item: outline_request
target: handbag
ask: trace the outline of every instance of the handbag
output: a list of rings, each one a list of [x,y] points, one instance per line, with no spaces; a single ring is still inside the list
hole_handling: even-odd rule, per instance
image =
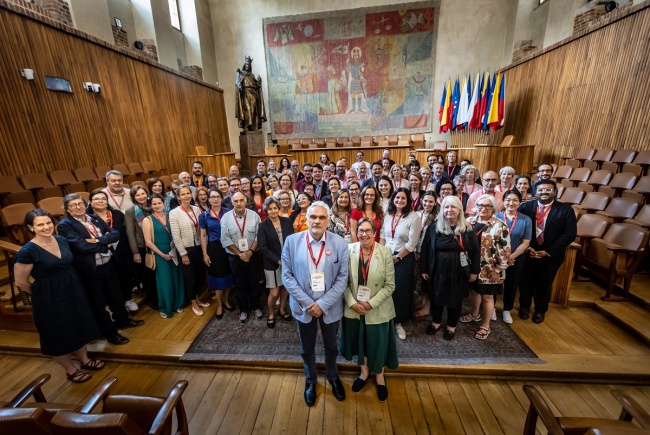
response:
[[[145,254],[145,266],[151,270],[155,270],[156,268],[156,260],[155,255],[151,250],[147,250]],[[151,236],[152,244],[154,241],[154,237],[153,220],[151,220]],[[151,219],[151,217],[148,218]]]

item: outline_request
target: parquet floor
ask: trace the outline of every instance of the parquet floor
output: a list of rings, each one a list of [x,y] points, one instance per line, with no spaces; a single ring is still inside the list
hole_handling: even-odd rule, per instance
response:
[[[78,385],[66,382],[61,368],[50,359],[38,357],[0,356],[0,400],[9,399],[25,384],[40,373],[52,373],[52,378],[43,389],[49,401],[82,403],[92,389],[105,377],[117,376],[119,380],[111,392],[118,394],[165,395],[177,380],[186,379],[190,382],[183,398],[192,434],[275,434],[279,433],[302,434],[427,434],[519,434],[522,430],[528,406],[522,387],[526,382],[538,387],[557,415],[567,415],[617,418],[621,408],[609,393],[612,388],[621,388],[633,396],[646,409],[650,409],[650,386],[540,382],[458,379],[403,375],[386,376],[390,400],[380,404],[376,398],[374,383],[370,382],[360,394],[349,392],[354,375],[342,375],[348,398],[343,402],[337,402],[321,378],[316,406],[308,408],[303,401],[304,378],[301,373],[182,367],[169,367],[146,364],[109,363],[105,369],[96,373],[91,381]],[[540,422],[538,429],[545,434]]]

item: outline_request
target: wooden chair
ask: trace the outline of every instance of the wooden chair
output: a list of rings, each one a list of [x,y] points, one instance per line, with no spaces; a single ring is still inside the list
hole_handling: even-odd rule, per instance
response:
[[[628,223],[637,225],[642,227],[646,229],[650,229],[650,204],[645,204],[634,218],[624,220],[624,223]]]
[[[601,215],[593,214],[584,214],[577,220],[577,236],[575,242],[581,246],[577,253],[574,268],[574,279],[577,279],[588,244],[594,239],[602,237],[613,223],[613,220]]]
[[[532,435],[536,434],[536,427],[538,416],[542,421],[550,435],[574,434],[583,434],[592,427],[605,426],[618,429],[637,428],[635,424],[631,422],[634,417],[643,429],[650,429],[650,415],[628,394],[620,390],[611,390],[610,394],[622,405],[622,410],[618,420],[602,418],[572,417],[555,417],[550,407],[541,394],[534,386],[524,385],[523,390],[530,401],[530,405],[524,427],[523,435]]]
[[[63,208],[63,197],[51,197],[40,200],[37,204],[37,207],[47,211],[53,216],[55,220],[55,224],[57,223],[65,216],[66,212]]]
[[[82,191],[78,192],[72,192],[81,196],[87,202],[89,202],[90,198],[90,193],[85,191]]]
[[[73,170],[74,177],[80,182],[84,182],[86,191],[91,192],[99,188],[105,187],[105,182],[103,178],[98,178],[96,172],[90,168],[85,167],[83,168],[78,168]]]
[[[400,139],[397,145],[400,146],[411,146],[411,141],[407,139]]]
[[[650,151],[640,151],[637,155],[632,163],[635,164],[639,165],[643,168],[645,176],[646,175],[648,175],[648,167],[650,167]]]
[[[603,300],[622,300],[612,296],[613,289],[619,279],[623,281],[623,298],[627,299],[632,278],[643,257],[648,241],[649,232],[643,228],[629,223],[615,223],[608,230],[603,237],[591,240],[585,251],[583,263],[585,269],[605,281],[606,285],[606,294]]]
[[[303,147],[303,145],[300,139],[290,139],[289,143],[292,150],[295,149],[302,149]]]
[[[104,400],[102,412],[98,414],[88,414],[83,412],[86,408],[82,408],[82,412],[60,411],[52,418],[51,423],[58,435],[92,434],[123,434],[127,435],[158,434],[164,434],[189,435],[188,421],[182,401],[182,395],[188,385],[187,381],[183,380],[176,383],[166,398],[150,396],[116,395],[108,395]],[[175,413],[177,420],[177,430],[172,431],[172,418]]]
[[[76,179],[72,172],[68,170],[58,170],[56,171],[50,172],[49,176],[53,184],[60,187],[67,193],[65,194],[87,189],[85,183],[81,181]]]
[[[575,169],[582,167],[582,163],[580,160],[574,159],[566,159],[565,164],[566,165],[573,167]]]
[[[124,177],[125,177],[132,174],[128,166],[124,164],[120,163],[113,165],[113,169],[118,171],[121,172]]]
[[[633,150],[617,150],[612,157],[610,161],[617,164],[621,165],[633,162],[635,157],[636,157],[637,151]]]
[[[166,175],[164,175],[159,177],[158,177],[163,183],[165,187],[165,191],[169,191],[171,189],[172,181],[173,181],[171,177]]]
[[[554,177],[556,183],[560,183],[562,179],[568,178],[571,176],[574,169],[570,166],[566,165],[562,165],[564,166],[559,166],[555,171],[553,175],[553,179]]]
[[[15,204],[4,207],[0,210],[0,217],[4,229],[11,242],[17,245],[23,245],[28,241],[32,239],[33,235],[25,229],[23,224],[25,216],[27,213],[35,208],[33,204],[29,203],[23,203],[21,204]]]
[[[33,173],[20,176],[20,180],[25,189],[33,191],[34,196],[37,200],[52,197],[63,197],[63,190],[58,186],[54,186],[45,173]]]
[[[387,140],[389,145],[397,145],[399,141],[399,139],[398,135],[386,135],[386,140]]]
[[[598,149],[594,155],[591,159],[592,160],[596,162],[600,163],[611,160],[614,154],[614,150],[608,149]]]
[[[587,160],[583,162],[583,167],[591,169],[593,171],[595,171],[599,169],[599,163],[593,160]]]
[[[140,176],[146,172],[141,164],[136,162],[132,162],[134,163],[130,163],[127,165],[131,173],[135,175]]]
[[[345,144],[350,141],[349,137],[338,137],[337,140],[337,144],[339,147],[343,147],[347,146]]]
[[[591,169],[579,167],[574,169],[573,170],[568,180],[573,183],[574,186],[576,186],[581,182],[587,182],[590,177],[591,173]]]
[[[6,176],[0,176],[0,195],[2,206],[23,203],[34,203],[35,201],[33,193],[22,186],[16,177]]]
[[[410,137],[410,141],[413,147],[413,148],[418,149],[426,148],[426,142],[425,137],[423,133],[419,133],[417,134],[412,134]]]
[[[581,202],[572,206],[576,211],[577,214],[580,215],[587,213],[596,213],[594,212],[605,210],[610,201],[610,197],[604,193],[598,192],[588,192],[585,196]]]
[[[569,204],[580,204],[586,193],[580,189],[576,187],[569,187],[564,190],[561,196],[558,200],[561,202]]]
[[[607,185],[611,180],[613,176],[612,172],[604,170],[596,170],[591,173],[589,179],[585,182],[593,186],[597,189],[600,185]]]
[[[172,173],[171,176],[172,181],[180,180],[179,179],[179,173]]]
[[[352,141],[352,146],[357,147],[361,146],[361,137],[359,136],[351,136],[350,139],[351,143]]]
[[[619,173],[614,175],[612,179],[608,185],[601,186],[597,191],[605,193],[613,197],[618,196],[625,190],[633,189],[637,181],[637,177],[630,173]]]
[[[644,170],[642,166],[637,164],[630,163],[628,164],[623,164],[621,168],[620,172],[628,172],[633,174],[638,177],[642,177]]]
[[[337,141],[336,137],[327,137],[325,141],[325,148],[336,148],[337,146]]]
[[[391,145],[390,144],[388,140],[378,140],[377,142],[377,146],[381,148],[387,148]]]
[[[433,150],[436,151],[447,151],[447,142],[445,141],[435,141],[433,144]]]
[[[101,165],[94,168],[95,174],[96,172],[96,177],[99,179],[105,180],[106,178],[106,173],[113,169],[109,166],[103,165]]]
[[[593,149],[583,149],[579,150],[575,157],[571,158],[567,156],[561,158],[567,160],[567,165],[569,160],[575,160],[579,162],[579,167],[583,166],[582,164],[584,161],[592,159],[594,155],[597,152]]]
[[[613,173],[617,173],[619,170],[619,165],[616,163],[610,161],[600,162],[600,169],[607,170]]]
[[[504,147],[513,145],[515,140],[515,136],[513,135],[509,135],[505,136],[500,146]]]
[[[144,171],[148,173],[151,177],[156,177],[160,175],[155,166],[152,162],[142,162],[142,167]]]
[[[650,197],[650,176],[644,176],[638,179],[638,180],[632,189],[627,189],[622,192],[622,196],[624,196],[626,192],[631,193],[633,192],[643,196],[645,203],[649,202],[647,197]]]

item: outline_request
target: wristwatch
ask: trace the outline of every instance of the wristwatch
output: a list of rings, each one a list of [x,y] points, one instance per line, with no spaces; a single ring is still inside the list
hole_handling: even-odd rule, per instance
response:
[[[395,256],[398,262],[402,260],[402,258],[398,255]]]

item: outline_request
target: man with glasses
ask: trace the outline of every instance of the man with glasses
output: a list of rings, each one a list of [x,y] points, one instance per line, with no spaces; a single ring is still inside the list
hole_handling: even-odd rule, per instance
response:
[[[476,191],[471,194],[467,202],[466,215],[471,216],[476,214],[477,212],[475,205],[478,198],[483,195],[486,194],[494,197],[497,203],[497,210],[494,210],[494,213],[500,213],[503,209],[503,192],[496,191],[496,186],[499,182],[499,177],[497,173],[493,171],[488,171],[483,174],[483,188]]]
[[[549,300],[554,279],[564,260],[567,247],[574,241],[577,235],[577,227],[575,214],[571,206],[555,200],[557,188],[554,181],[547,179],[537,181],[536,194],[537,200],[524,202],[519,208],[519,212],[531,218],[534,225],[534,229],[530,245],[527,250],[526,261],[520,285],[520,300],[519,317],[524,320],[529,318],[531,306],[534,300],[534,313],[531,321],[537,324],[542,323],[548,310]]]
[[[553,168],[551,164],[543,163],[538,166],[537,174],[538,180],[533,183],[531,187],[532,192],[536,192],[536,188],[539,181],[545,180],[550,180],[553,172]]]
[[[304,188],[304,182],[313,182],[313,173],[312,169],[313,167],[311,163],[307,162],[303,164],[303,171],[304,177],[300,180],[295,183],[295,188],[299,193],[303,192]]]
[[[364,161],[364,155],[363,151],[358,151],[356,154],[356,162],[351,165],[351,169],[353,169],[359,173],[361,167],[365,167],[367,171],[369,168],[370,170],[370,163]]]
[[[223,198],[222,207],[233,209],[232,202],[232,196],[236,193],[241,191],[241,179],[237,177],[231,177],[228,181],[230,195]]]
[[[368,167],[365,165],[359,165],[357,171],[358,181],[362,182],[368,179]]]
[[[341,160],[337,161],[336,166],[336,175],[335,175],[339,180],[343,182],[345,179],[346,166],[346,162],[341,159]]]
[[[207,177],[207,187],[210,188],[217,188],[218,186],[218,177],[214,174],[209,174]]]
[[[232,165],[229,170],[229,174],[230,178],[237,177],[240,175],[239,168],[237,165]]]

